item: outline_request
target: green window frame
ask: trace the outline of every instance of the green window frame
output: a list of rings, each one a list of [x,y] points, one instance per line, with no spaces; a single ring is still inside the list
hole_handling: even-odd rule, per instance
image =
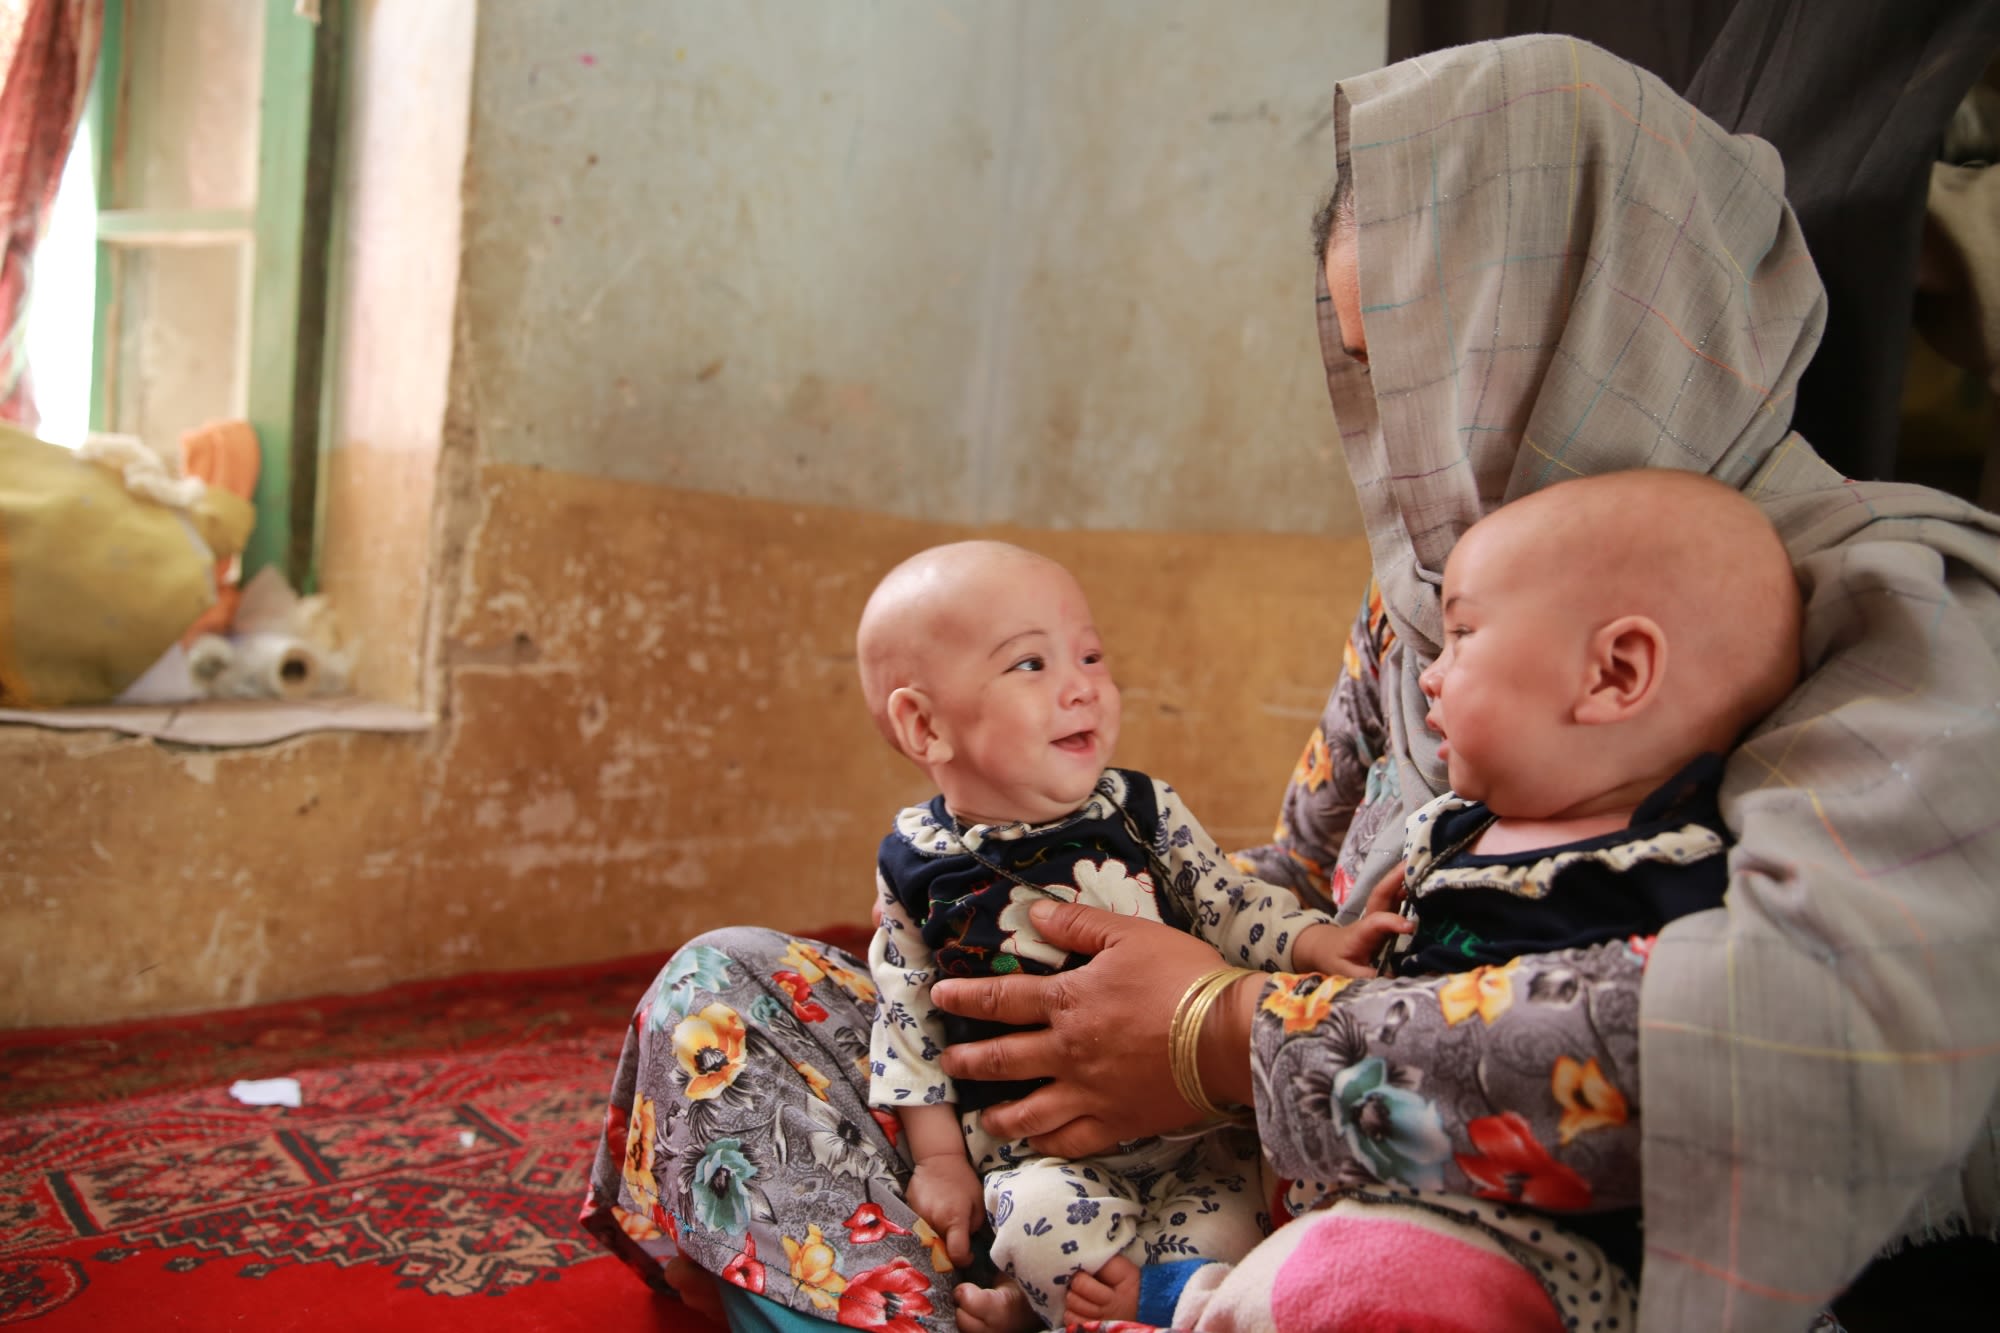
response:
[[[243,580],[273,564],[301,591],[310,591],[314,576],[320,442],[328,417],[323,400],[329,334],[328,301],[335,163],[345,0],[266,0],[259,101],[256,200],[248,210],[182,211],[121,209],[124,136],[129,113],[126,14],[132,0],[106,0],[100,60],[86,113],[97,152],[96,303],[93,337],[90,425],[93,430],[117,430],[118,375],[117,355],[123,257],[138,249],[182,245],[242,244],[249,247],[248,309],[241,321],[247,341],[246,414],[260,441],[261,463],[254,504],[258,519],[242,559]]]

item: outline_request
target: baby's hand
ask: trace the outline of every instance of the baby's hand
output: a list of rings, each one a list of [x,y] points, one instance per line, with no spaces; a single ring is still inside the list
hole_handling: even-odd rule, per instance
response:
[[[1401,899],[1403,868],[1400,864],[1377,884],[1370,894],[1365,914],[1357,922],[1345,927],[1326,924],[1311,926],[1301,933],[1294,946],[1293,958],[1295,970],[1359,977],[1377,976],[1373,963],[1387,938],[1414,932],[1415,923],[1392,910]]]
[[[956,1267],[964,1268],[972,1262],[971,1235],[983,1220],[983,1186],[964,1153],[942,1153],[918,1160],[905,1192],[905,1202],[943,1238],[947,1253]]]
[[[1079,1271],[1072,1276],[1065,1300],[1065,1318],[1072,1323],[1091,1321],[1137,1320],[1142,1271],[1130,1259],[1114,1254],[1095,1274]]]

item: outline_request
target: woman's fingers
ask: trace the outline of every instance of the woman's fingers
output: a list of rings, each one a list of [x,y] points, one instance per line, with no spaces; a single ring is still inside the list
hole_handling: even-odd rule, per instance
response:
[[[1061,1131],[1074,1122],[1084,1110],[1084,1099],[1062,1085],[1049,1085],[1037,1089],[1025,1097],[986,1108],[981,1117],[982,1129],[1002,1140],[1033,1139]]]
[[[940,979],[932,985],[931,999],[939,1008],[962,1017],[990,1020],[1013,1025],[1046,1026],[1052,1011],[1049,992],[1057,978],[1015,973],[1003,976]],[[1025,1075],[968,1072],[963,1074],[947,1059],[945,1069],[956,1077],[1016,1077]],[[954,1047],[945,1052],[947,1056],[967,1048]],[[976,1048],[990,1043],[972,1043]]]
[[[1097,955],[1079,967],[1047,977],[1018,974],[995,978],[938,980],[931,995],[941,1008],[964,1017],[993,1020],[1030,1029],[951,1047],[940,1058],[948,1075],[976,1080],[1051,1079],[1015,1104],[987,1109],[985,1126],[998,1137],[1036,1139],[1036,1146],[1068,1155],[1088,1155],[1121,1141],[1184,1127],[1194,1114],[1177,1090],[1167,1064],[1168,1027],[1176,1004],[1191,982],[1222,961],[1207,943],[1162,923],[1072,905],[1036,904],[1035,923],[1049,943],[1073,953]]]
[[[1084,1116],[1070,1121],[1059,1129],[1030,1137],[1030,1145],[1045,1155],[1071,1159],[1101,1155],[1115,1148],[1118,1144],[1134,1137],[1130,1131],[1118,1132],[1096,1117]]]
[[[1034,905],[1030,910],[1031,920],[1047,941],[1056,947],[1072,952],[1092,955],[1099,954],[1133,933],[1142,933],[1156,925],[1141,918],[1125,916],[1099,908],[1071,903],[1043,902]]]
[[[1114,1132],[1088,1111],[1084,1099],[1062,1084],[1051,1084],[1038,1089],[1023,1098],[989,1107],[981,1115],[982,1129],[997,1138],[1007,1140],[1026,1139],[1040,1153],[1069,1158],[1099,1155],[1135,1135]]]
[[[1060,1000],[1059,979],[1016,973],[1005,976],[939,979],[932,987],[932,1001],[949,1013],[1021,1026],[1043,1026],[1049,1023]],[[1045,901],[1031,908],[1031,919],[1048,943],[1067,952],[1096,955],[1139,930],[1171,928],[1091,907]],[[1025,1077],[1037,1075],[1010,1072],[1006,1074],[967,1074],[971,1077]],[[958,1073],[948,1065],[947,1072]]]
[[[1062,1069],[1061,1039],[1047,1028],[1037,1028],[950,1046],[938,1056],[944,1072],[953,1078],[986,1081],[1007,1081],[1050,1077]],[[979,1011],[953,1010],[971,1016],[987,1016]],[[1040,978],[1017,977],[1021,981],[1044,980]]]

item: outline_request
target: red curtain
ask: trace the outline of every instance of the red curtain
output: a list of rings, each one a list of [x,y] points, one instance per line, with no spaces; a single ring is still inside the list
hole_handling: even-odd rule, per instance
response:
[[[0,417],[32,428],[38,421],[26,359],[25,326],[33,254],[54,201],[68,152],[85,104],[97,58],[102,24],[103,0],[8,0],[0,9],[0,44],[0,70],[0,226],[0,349]]]

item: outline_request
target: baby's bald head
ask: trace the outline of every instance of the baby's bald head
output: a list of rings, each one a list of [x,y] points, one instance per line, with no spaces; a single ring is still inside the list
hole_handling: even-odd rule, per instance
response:
[[[1551,579],[1559,579],[1581,615],[1645,614],[1660,623],[1672,647],[1671,696],[1706,749],[1724,750],[1788,695],[1798,679],[1802,609],[1798,584],[1783,542],[1761,509],[1735,489],[1706,476],[1677,470],[1647,469],[1604,474],[1559,483],[1506,506],[1479,525],[1504,524],[1507,539],[1528,543]]]
[[[901,562],[880,581],[865,606],[856,631],[856,656],[864,698],[879,730],[894,745],[898,745],[887,715],[888,696],[901,687],[926,685],[932,657],[963,640],[963,628],[976,609],[978,589],[989,580],[1003,579],[1028,567],[1061,570],[1061,566],[1039,554],[1005,542],[978,539],[929,548]]]

